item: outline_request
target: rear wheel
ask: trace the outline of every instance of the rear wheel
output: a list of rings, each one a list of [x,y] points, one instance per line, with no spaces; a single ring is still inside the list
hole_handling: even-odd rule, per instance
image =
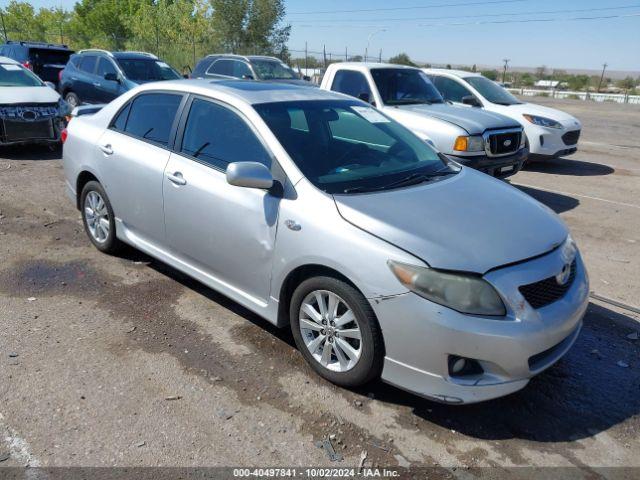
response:
[[[73,108],[74,108],[80,105],[80,100],[77,94],[71,91],[70,91],[65,94],[65,101]]]
[[[90,181],[84,187],[81,194],[81,209],[83,222],[87,235],[96,248],[105,253],[116,253],[120,248],[122,244],[116,237],[115,222],[115,217],[109,200],[102,186],[96,181]]]
[[[315,277],[302,282],[294,292],[290,307],[290,320],[292,331],[297,347],[315,371],[328,380],[341,386],[356,387],[375,379],[381,372],[384,350],[381,332],[375,315],[369,303],[360,292],[346,282],[330,277]]]

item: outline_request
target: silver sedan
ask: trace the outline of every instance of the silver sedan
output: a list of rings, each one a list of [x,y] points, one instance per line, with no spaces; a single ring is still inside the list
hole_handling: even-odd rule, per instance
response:
[[[192,80],[141,85],[106,106],[72,118],[64,137],[64,164],[68,194],[81,212],[88,237],[99,250],[112,254],[125,242],[182,271],[283,328],[289,325],[301,354],[321,376],[346,387],[356,387],[377,378],[430,399],[456,404],[482,401],[514,392],[565,354],[577,338],[588,301],[588,279],[582,259],[563,222],[547,208],[507,184],[456,164],[387,116],[359,100],[319,89],[237,80],[216,81]]]

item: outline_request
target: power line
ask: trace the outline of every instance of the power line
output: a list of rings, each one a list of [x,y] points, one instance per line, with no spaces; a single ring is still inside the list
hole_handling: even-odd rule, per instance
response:
[[[588,21],[608,19],[630,18],[640,16],[640,11],[628,14],[608,15],[585,17],[550,18],[511,20],[493,20],[473,22],[459,22],[441,23],[419,24],[416,26],[423,27],[437,27],[460,26],[486,25],[491,24],[514,24],[550,22],[579,21]],[[323,25],[301,24],[296,26],[299,28],[344,28],[344,25]],[[384,25],[349,25],[349,28],[379,28]],[[387,28],[393,28],[389,26],[384,26]]]
[[[580,13],[611,10],[620,10],[640,7],[640,4],[632,5],[596,8],[578,9],[551,10],[547,11],[531,11],[487,14],[459,15],[432,17],[410,17],[396,18],[374,19],[369,19],[363,20],[372,22],[383,21],[411,21],[434,20],[465,18],[492,17],[500,17],[513,16],[543,14],[576,13]],[[361,19],[347,18],[339,19],[318,19],[296,20],[289,22],[294,24],[300,22],[345,22],[362,21]]]
[[[322,14],[345,13],[374,12],[407,10],[426,9],[459,6],[486,5],[514,3],[521,3],[528,0],[495,0],[493,1],[479,1],[471,2],[453,3],[405,7],[382,8],[366,9],[338,10],[322,11],[294,12],[289,12],[288,15],[299,15]]]

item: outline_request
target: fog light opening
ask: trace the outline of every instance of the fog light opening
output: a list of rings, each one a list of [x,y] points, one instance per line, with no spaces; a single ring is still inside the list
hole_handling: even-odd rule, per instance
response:
[[[449,375],[453,377],[459,377],[479,375],[485,372],[477,360],[462,357],[458,356],[450,355],[448,359],[448,363]]]

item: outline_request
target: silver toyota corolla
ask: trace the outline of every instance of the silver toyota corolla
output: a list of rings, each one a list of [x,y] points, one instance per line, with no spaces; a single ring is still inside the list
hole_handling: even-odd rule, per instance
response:
[[[588,301],[588,280],[583,261],[563,222],[546,207],[507,184],[453,162],[387,116],[359,100],[318,89],[236,80],[221,81],[191,80],[144,85],[125,94],[95,113],[96,108],[71,120],[64,145],[64,164],[68,193],[81,212],[88,237],[100,251],[111,253],[125,242],[216,289],[282,328],[290,325],[299,350],[317,372],[334,383],[352,388],[378,378],[427,398],[449,403],[473,403],[514,392],[565,354],[577,338]]]

